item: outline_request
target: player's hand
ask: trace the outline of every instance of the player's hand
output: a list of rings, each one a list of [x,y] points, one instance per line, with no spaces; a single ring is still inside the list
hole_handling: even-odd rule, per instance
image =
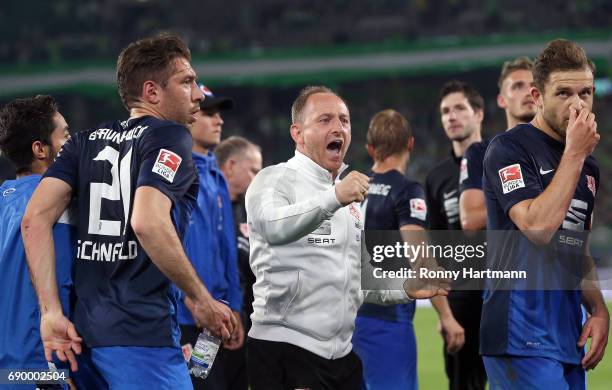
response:
[[[365,198],[369,185],[369,177],[357,171],[352,171],[339,182],[335,186],[335,191],[338,202],[345,206],[354,202],[362,202]]]
[[[421,260],[417,261],[416,278],[410,278],[405,281],[403,285],[405,291],[409,298],[414,299],[428,299],[439,295],[443,296],[447,296],[450,290],[451,280],[447,279],[431,278],[421,278],[419,268],[427,268],[433,271],[440,271],[444,269],[429,260]]]
[[[193,347],[190,342],[186,344],[181,346],[181,349],[185,362],[189,362],[193,351]]]
[[[211,298],[207,299],[202,302],[197,302],[185,296],[185,303],[192,313],[197,326],[206,328],[215,335],[220,337],[225,341],[229,340],[236,325],[236,321],[229,307],[223,303],[217,301]]]
[[[51,361],[53,352],[55,352],[57,357],[62,361],[69,361],[70,365],[72,371],[78,371],[78,365],[74,354],[80,354],[82,350],[82,338],[78,335],[74,326],[61,312],[47,312],[41,316],[40,333],[44,349],[45,357],[47,361]]]
[[[244,341],[245,334],[243,326],[241,320],[240,313],[235,311],[234,310],[233,314],[236,320],[236,326],[229,340],[224,343],[224,347],[229,350],[234,350],[238,349],[243,345]]]
[[[429,282],[417,281],[413,279],[407,279],[404,283],[404,289],[409,298],[414,299],[429,299],[436,296],[448,296],[450,289],[450,281],[446,280],[438,280]]]
[[[591,344],[589,350],[581,361],[582,367],[586,370],[594,369],[603,358],[608,341],[609,327],[610,325],[609,314],[606,309],[604,309],[590,316],[583,327],[582,332],[577,344],[581,349],[586,343],[588,338],[591,338]]]
[[[565,151],[579,156],[585,158],[592,153],[600,138],[600,136],[597,132],[597,123],[595,120],[595,114],[584,108],[579,111],[574,107],[570,107],[570,115],[566,132],[566,144]]]
[[[446,342],[447,348],[447,352],[451,354],[455,353],[460,350],[463,346],[465,342],[465,332],[463,328],[452,315],[445,318],[441,318],[439,322],[438,327],[439,332],[444,338]]]

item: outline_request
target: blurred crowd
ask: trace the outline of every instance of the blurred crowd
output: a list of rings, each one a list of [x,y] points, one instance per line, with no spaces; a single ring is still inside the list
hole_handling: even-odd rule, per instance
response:
[[[83,1],[67,0],[46,1],[36,0],[27,2],[6,2],[0,10],[0,23],[4,37],[0,45],[0,64],[35,64],[41,62],[59,62],[77,59],[111,59],[130,41],[163,30],[171,30],[181,34],[189,43],[191,50],[196,54],[219,53],[240,50],[257,54],[262,50],[281,47],[380,43],[384,41],[412,41],[420,39],[442,38],[452,43],[462,36],[488,36],[496,34],[530,34],[564,30],[605,29],[612,23],[612,3],[605,0],[591,0],[534,2],[526,0],[444,0],[440,1],[366,0],[356,2],[347,0],[284,1],[280,0],[242,1],[211,0],[204,2],[192,0],[181,1],[179,5],[167,0],[87,0]]]

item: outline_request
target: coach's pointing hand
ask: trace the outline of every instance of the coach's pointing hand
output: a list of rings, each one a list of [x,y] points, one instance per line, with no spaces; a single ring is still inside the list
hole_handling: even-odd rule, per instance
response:
[[[335,186],[336,199],[344,206],[354,202],[362,202],[365,198],[369,185],[369,177],[357,171],[352,171],[338,183]]]

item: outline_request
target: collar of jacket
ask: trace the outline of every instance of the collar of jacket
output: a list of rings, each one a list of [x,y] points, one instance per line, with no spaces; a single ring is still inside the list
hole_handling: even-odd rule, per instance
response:
[[[215,154],[210,150],[206,155],[195,152],[192,152],[193,161],[196,165],[201,167],[206,170],[220,171],[216,159]]]
[[[296,164],[305,172],[316,178],[324,181],[328,183],[332,183],[332,174],[327,170],[316,163],[310,158],[297,150],[295,150],[295,156],[290,160]],[[336,179],[337,181],[341,175],[349,166],[343,162],[337,174]]]

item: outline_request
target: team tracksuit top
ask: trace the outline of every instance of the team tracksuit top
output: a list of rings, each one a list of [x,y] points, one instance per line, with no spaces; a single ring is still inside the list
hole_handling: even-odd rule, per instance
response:
[[[336,198],[332,174],[296,150],[295,156],[287,162],[265,168],[255,177],[246,194],[247,218],[250,230],[250,263],[257,280],[253,287],[254,298],[252,319],[253,324],[248,336],[258,339],[291,343],[327,359],[341,358],[352,350],[351,340],[357,311],[364,299],[361,287],[361,234],[363,219],[359,205],[355,202],[343,208]],[[404,303],[410,301],[403,290],[366,291],[365,300],[382,303]],[[340,173],[347,167],[343,166]]]

